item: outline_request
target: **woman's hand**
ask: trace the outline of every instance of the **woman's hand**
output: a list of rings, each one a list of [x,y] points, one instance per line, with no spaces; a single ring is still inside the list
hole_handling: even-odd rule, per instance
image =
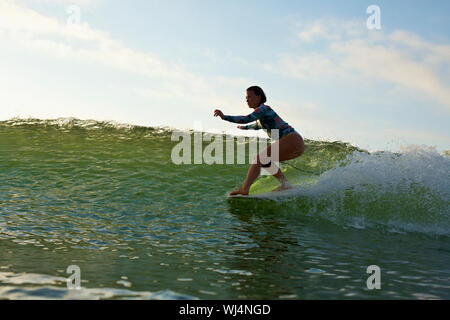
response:
[[[244,129],[244,126],[237,126],[238,129]]]
[[[224,115],[221,110],[216,109],[214,112],[214,117],[215,117],[219,116],[222,120],[224,119]]]

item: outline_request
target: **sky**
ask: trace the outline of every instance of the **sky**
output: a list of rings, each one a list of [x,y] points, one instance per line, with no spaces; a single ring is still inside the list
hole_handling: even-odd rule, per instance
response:
[[[237,133],[236,125],[213,117],[214,108],[230,115],[245,115],[251,112],[245,101],[246,88],[256,84],[263,88],[268,98],[267,104],[307,139],[347,142],[370,151],[384,150],[397,151],[412,145],[425,145],[441,151],[450,149],[450,1],[356,0],[336,1],[270,0],[229,0],[225,1],[189,0],[132,0],[128,1],[108,0],[0,0],[0,121],[16,117],[50,119],[63,117],[185,129],[190,128]],[[379,7],[379,15],[367,10],[371,6]]]

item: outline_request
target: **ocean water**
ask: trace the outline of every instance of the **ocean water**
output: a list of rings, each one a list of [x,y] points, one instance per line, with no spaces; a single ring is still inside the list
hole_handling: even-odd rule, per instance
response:
[[[0,299],[450,299],[450,156],[427,146],[409,147],[398,153],[386,152],[369,153],[345,143],[306,140],[306,154],[282,167],[287,177],[298,185],[289,198],[263,201],[226,201],[226,193],[243,183],[249,164],[222,165],[194,164],[174,165],[170,155],[177,142],[171,140],[172,130],[165,128],[152,128],[67,118],[54,120],[16,119],[0,122]],[[68,289],[68,266],[79,266],[82,289]],[[278,185],[271,176],[262,176],[252,188],[251,192],[266,191]],[[368,266],[379,266],[380,289],[368,289]]]

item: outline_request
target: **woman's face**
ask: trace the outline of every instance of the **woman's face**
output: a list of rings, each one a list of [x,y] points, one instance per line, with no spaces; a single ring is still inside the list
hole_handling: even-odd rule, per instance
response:
[[[256,95],[253,91],[249,90],[246,95],[247,105],[248,103],[249,108],[256,108],[260,106],[261,104],[261,97]]]

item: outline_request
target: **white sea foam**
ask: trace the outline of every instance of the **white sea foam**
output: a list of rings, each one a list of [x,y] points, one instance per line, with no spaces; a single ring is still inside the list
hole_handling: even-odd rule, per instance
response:
[[[25,300],[35,299],[48,300],[62,299],[75,300],[79,299],[86,300],[111,299],[138,299],[161,300],[183,300],[185,299],[194,300],[198,298],[186,295],[177,293],[171,290],[164,290],[156,292],[140,291],[134,291],[126,289],[106,288],[86,288],[82,286],[81,289],[71,290],[66,288],[66,278],[40,274],[4,272],[0,272],[0,299]]]
[[[383,152],[379,152],[372,154],[368,154],[360,152],[355,152],[348,156],[348,165],[344,166],[338,166],[322,174],[318,182],[314,188],[310,189],[313,192],[334,192],[369,184],[375,184],[384,187],[393,187],[406,184],[417,183],[435,192],[439,193],[448,200],[450,199],[450,159],[439,154],[436,149],[425,146],[411,146],[404,149],[401,153]]]
[[[386,152],[379,152],[371,154],[360,152],[351,153],[344,162],[325,172],[313,183],[300,185],[287,193],[283,191],[283,198],[309,199],[310,203],[307,207],[311,215],[318,215],[333,221],[340,221],[345,220],[346,225],[358,228],[364,228],[373,224],[386,226],[392,230],[402,230],[445,235],[450,234],[450,157],[438,153],[436,149],[425,146],[409,146],[398,153]],[[272,198],[277,200],[277,195],[273,194]]]

